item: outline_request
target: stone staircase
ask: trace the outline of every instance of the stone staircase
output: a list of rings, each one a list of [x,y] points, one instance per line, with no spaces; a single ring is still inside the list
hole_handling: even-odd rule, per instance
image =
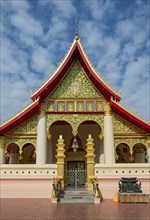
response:
[[[61,194],[60,195],[58,201],[58,203],[70,203],[68,204],[73,203],[94,203],[94,199],[93,192],[89,190],[85,189],[76,189],[78,190],[72,189],[67,189]]]

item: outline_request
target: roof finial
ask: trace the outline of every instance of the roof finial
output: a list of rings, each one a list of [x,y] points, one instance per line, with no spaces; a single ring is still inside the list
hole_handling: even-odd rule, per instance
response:
[[[76,18],[76,35],[75,39],[78,40],[78,18]]]

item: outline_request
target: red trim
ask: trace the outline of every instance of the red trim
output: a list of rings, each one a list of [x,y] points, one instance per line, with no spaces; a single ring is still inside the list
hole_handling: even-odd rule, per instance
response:
[[[39,106],[39,100],[37,101],[28,107],[28,108],[23,111],[18,115],[12,119],[10,120],[0,127],[0,135],[2,135],[9,131],[13,129],[17,126],[33,116],[38,112]]]
[[[110,102],[112,110],[113,110],[113,112],[122,117],[139,128],[142,130],[143,130],[148,133],[150,133],[150,125],[147,123],[139,119],[130,113],[122,107],[112,100]]]
[[[52,80],[47,81],[47,82],[41,89],[36,92],[35,93],[32,97],[33,100],[37,98],[38,97],[40,97],[41,100],[45,99],[56,87],[65,75],[71,66],[71,65],[75,59],[78,59],[81,65],[88,77],[94,85],[99,92],[109,101],[111,97],[115,97],[118,100],[120,100],[120,96],[119,96],[116,94],[103,83],[96,75],[92,70],[83,53],[78,41],[77,40],[74,44],[74,45],[65,61],[61,67],[51,79]]]

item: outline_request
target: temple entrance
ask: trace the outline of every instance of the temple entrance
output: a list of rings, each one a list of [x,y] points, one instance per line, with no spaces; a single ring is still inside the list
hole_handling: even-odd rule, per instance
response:
[[[68,168],[66,174],[66,187],[74,188],[75,189],[80,188],[84,188],[86,184],[86,177],[85,162],[83,161],[68,161]]]

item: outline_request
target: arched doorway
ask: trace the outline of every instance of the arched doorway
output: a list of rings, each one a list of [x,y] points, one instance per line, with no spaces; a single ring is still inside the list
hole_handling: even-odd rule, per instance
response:
[[[94,140],[95,157],[95,163],[99,163],[100,162],[100,158],[103,153],[104,155],[103,148],[103,141],[99,138],[100,132],[101,134],[101,129],[98,123],[92,120],[87,120],[89,121],[85,121],[80,124],[78,128],[78,134],[80,137],[82,141],[83,146],[84,150],[86,147],[87,139],[89,134],[91,134],[91,135]]]
[[[23,146],[22,151],[22,158],[21,163],[26,164],[35,164],[36,162],[35,152],[35,148],[33,144],[29,143],[27,143]]]
[[[70,143],[70,141],[73,136],[72,132],[72,128],[70,124],[68,122],[61,120],[63,121],[58,120],[60,121],[56,121],[50,126],[49,130],[50,138],[48,138],[47,145],[47,163],[50,164],[55,164],[57,162],[56,159],[56,149],[57,141],[59,137],[59,135],[63,135],[62,136],[64,140],[65,148],[65,155],[67,150],[67,149]]]
[[[130,149],[128,145],[124,143],[120,143],[116,148],[116,163],[130,163],[130,159],[129,161],[130,155]]]
[[[144,144],[140,143],[136,143],[138,144],[135,144],[133,148],[134,156],[134,162],[137,163],[145,163],[146,161],[146,146],[145,148]]]
[[[19,147],[16,143],[13,143],[9,144],[6,148],[6,152],[5,157],[7,165],[8,164],[18,164],[19,162]]]

